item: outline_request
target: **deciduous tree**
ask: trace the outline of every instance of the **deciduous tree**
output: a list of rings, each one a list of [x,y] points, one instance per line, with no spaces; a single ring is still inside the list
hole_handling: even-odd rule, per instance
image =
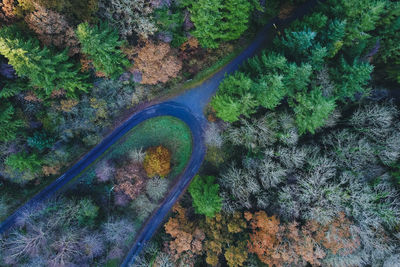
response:
[[[155,147],[150,147],[150,148],[146,150],[146,154],[143,165],[146,172],[149,177],[153,177],[157,175],[164,177],[169,174],[171,166],[171,152],[166,148],[162,146],[159,146]]]
[[[34,31],[37,35],[39,40],[46,46],[54,46],[60,49],[69,49],[69,56],[72,56],[80,52],[79,43],[73,29],[64,17],[64,16],[54,11],[45,8],[35,3],[35,11],[29,14],[24,18],[29,28]]]
[[[133,71],[138,70],[142,73],[142,77],[141,84],[156,84],[160,82],[164,83],[171,79],[176,77],[180,71],[182,67],[182,63],[180,59],[172,52],[174,52],[167,43],[160,43],[156,44],[152,42],[147,41],[143,47],[139,49],[135,63],[133,67]]]

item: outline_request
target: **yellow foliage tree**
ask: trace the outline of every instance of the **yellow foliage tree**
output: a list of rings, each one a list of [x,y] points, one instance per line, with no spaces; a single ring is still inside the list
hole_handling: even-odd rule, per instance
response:
[[[168,149],[162,146],[159,146],[155,147],[151,147],[146,151],[146,155],[144,161],[144,168],[146,172],[149,177],[153,177],[157,175],[164,177],[169,174],[170,170],[171,153]]]

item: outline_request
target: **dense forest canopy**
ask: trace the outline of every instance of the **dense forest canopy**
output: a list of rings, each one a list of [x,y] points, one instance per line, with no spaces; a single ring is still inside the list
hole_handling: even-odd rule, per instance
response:
[[[5,219],[17,208],[55,179],[98,143],[128,116],[148,103],[158,102],[204,81],[238,54],[270,19],[277,17],[269,33],[270,41],[235,72],[225,76],[204,113],[208,120],[203,136],[207,151],[202,167],[161,228],[136,261],[135,266],[370,266],[397,267],[400,262],[400,106],[400,2],[393,0],[327,0],[318,2],[311,12],[287,25],[282,22],[306,0],[3,0],[0,4],[0,220]],[[83,174],[81,183],[19,218],[15,229],[2,236],[0,242],[0,266],[116,266],[121,262],[143,224],[169,192],[190,157],[192,137],[184,124],[169,117],[144,123]]]

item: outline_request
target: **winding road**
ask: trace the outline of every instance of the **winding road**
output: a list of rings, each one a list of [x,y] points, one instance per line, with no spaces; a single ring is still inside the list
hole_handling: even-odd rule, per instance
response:
[[[131,129],[140,123],[153,117],[169,115],[178,118],[188,125],[192,133],[193,151],[188,164],[176,183],[160,206],[160,208],[153,213],[139,233],[134,244],[122,264],[123,267],[128,266],[134,262],[135,257],[139,254],[146,242],[150,240],[152,236],[160,225],[165,217],[189,184],[191,180],[199,170],[205,155],[206,149],[204,142],[204,130],[207,124],[203,111],[218,88],[220,82],[224,79],[225,75],[234,72],[247,59],[252,56],[263,47],[263,44],[272,36],[269,32],[274,23],[281,27],[302,16],[311,10],[319,0],[311,0],[296,9],[290,17],[284,20],[272,19],[258,34],[252,43],[237,57],[208,80],[199,86],[192,89],[178,96],[161,103],[146,108],[134,114],[87,154],[78,162],[51,184],[44,189],[27,202],[4,221],[0,225],[0,234],[4,233],[14,225],[17,219],[25,210],[36,207],[40,203],[54,195],[64,186],[77,176]]]

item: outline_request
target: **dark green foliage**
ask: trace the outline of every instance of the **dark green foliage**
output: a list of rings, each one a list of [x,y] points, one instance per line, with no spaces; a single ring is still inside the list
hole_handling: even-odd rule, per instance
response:
[[[326,27],[328,21],[328,17],[325,14],[318,12],[313,13],[313,14],[306,16],[301,20],[297,20],[290,25],[290,30],[295,31],[300,31],[307,27],[313,31],[318,32],[325,28],[325,25]]]
[[[78,67],[68,61],[67,51],[60,53],[54,53],[45,47],[41,48],[37,40],[30,38],[25,38],[19,31],[16,26],[8,26],[0,29],[0,54],[4,55],[20,77],[29,79],[30,86],[37,87],[37,94],[43,97],[47,97],[55,90],[64,89],[69,96],[74,96],[77,91],[87,91],[90,86],[86,81],[86,76],[78,72]]]
[[[369,32],[375,29],[378,22],[384,10],[385,5],[389,1],[383,0],[330,0],[324,5],[320,5],[325,14],[332,18],[337,19],[342,21],[346,21],[346,34],[344,40],[345,45],[352,45],[360,40],[366,39],[370,37]]]
[[[24,152],[20,152],[20,153],[9,155],[6,159],[4,163],[15,171],[19,171],[21,172],[25,171],[29,171],[33,173],[37,172],[40,168],[41,166],[41,162],[36,154],[28,154]]]
[[[29,86],[28,81],[27,81],[23,79],[18,79],[15,81],[7,81],[4,86],[2,90],[0,90],[0,99],[3,98],[9,98],[14,96],[25,90],[29,89]]]
[[[336,90],[335,94],[338,99],[343,101],[347,98],[355,99],[354,98],[355,93],[366,93],[365,85],[369,82],[371,73],[374,67],[368,63],[355,60],[351,66],[342,57],[341,59],[339,68],[332,69],[332,76],[336,82]]]
[[[34,135],[28,138],[27,141],[28,146],[38,149],[40,151],[42,151],[46,149],[47,148],[51,148],[53,145],[55,141],[55,139],[49,136],[44,132],[35,132]]]
[[[322,67],[326,56],[326,49],[317,45],[314,49],[310,49],[308,61],[311,63],[302,63],[300,66],[295,63],[289,63],[287,59],[283,56],[275,53],[268,54],[264,53],[260,56],[249,60],[243,72],[238,72],[228,77],[221,83],[219,91],[212,101],[211,105],[217,113],[217,116],[228,122],[233,122],[239,120],[239,115],[243,115],[247,117],[256,111],[257,106],[262,106],[268,109],[273,109],[280,105],[285,97],[288,97],[290,105],[296,115],[296,122],[301,134],[308,132],[314,133],[317,128],[321,127],[334,109],[335,105],[334,99],[328,99],[323,96],[321,90],[310,88],[311,81],[313,76],[313,67],[317,68]],[[296,38],[304,39],[303,46],[308,47],[313,38],[304,32],[298,35],[296,34],[291,35]],[[287,44],[291,51],[298,51],[303,49],[300,48],[288,41]]]
[[[5,142],[14,140],[16,138],[19,131],[25,124],[22,120],[15,118],[15,110],[13,106],[8,103],[4,105],[0,103],[0,142]],[[0,100],[3,101],[5,100]]]
[[[272,109],[279,105],[282,99],[287,95],[288,91],[283,82],[283,76],[275,74],[275,75],[264,76],[253,85],[253,90],[257,100],[260,105],[268,109]]]
[[[385,11],[385,14],[379,22],[379,25],[377,29],[377,34],[376,34],[380,41],[379,43],[380,45],[379,52],[374,58],[374,62],[379,66],[375,71],[382,77],[386,80],[390,80],[395,81],[400,84],[400,2],[389,2]]]
[[[303,57],[309,54],[310,50],[314,43],[314,40],[317,34],[309,29],[305,29],[304,31],[295,32],[285,31],[285,36],[281,39],[275,39],[275,43],[279,44],[283,49],[285,55],[293,60],[295,58],[299,57]]]
[[[221,199],[219,195],[219,185],[215,183],[215,177],[211,176],[203,176],[205,177],[196,176],[191,183],[189,187],[189,191],[192,197],[193,201],[193,205],[195,209],[196,213],[205,215],[208,217],[214,217],[216,213],[220,212],[222,204]]]
[[[96,70],[102,72],[108,76],[115,78],[124,72],[125,68],[130,64],[128,60],[119,48],[125,43],[119,40],[118,32],[105,23],[91,27],[87,22],[79,24],[76,33],[82,47],[82,52],[88,55],[91,60],[93,60],[93,64]]]
[[[391,172],[392,177],[393,177],[395,182],[400,186],[400,163],[396,164],[398,165],[395,165],[393,169],[395,170]]]
[[[91,199],[86,199],[86,198],[81,200],[77,203],[78,207],[76,215],[75,213],[76,221],[77,219],[79,225],[88,226],[90,227],[94,225],[95,219],[96,219],[98,215],[99,207],[95,205]]]
[[[187,39],[185,35],[183,27],[184,20],[183,11],[181,7],[173,3],[171,7],[164,7],[155,11],[155,15],[158,28],[160,33],[165,34],[171,34],[172,38],[171,45],[174,47],[178,47],[184,43]]]

